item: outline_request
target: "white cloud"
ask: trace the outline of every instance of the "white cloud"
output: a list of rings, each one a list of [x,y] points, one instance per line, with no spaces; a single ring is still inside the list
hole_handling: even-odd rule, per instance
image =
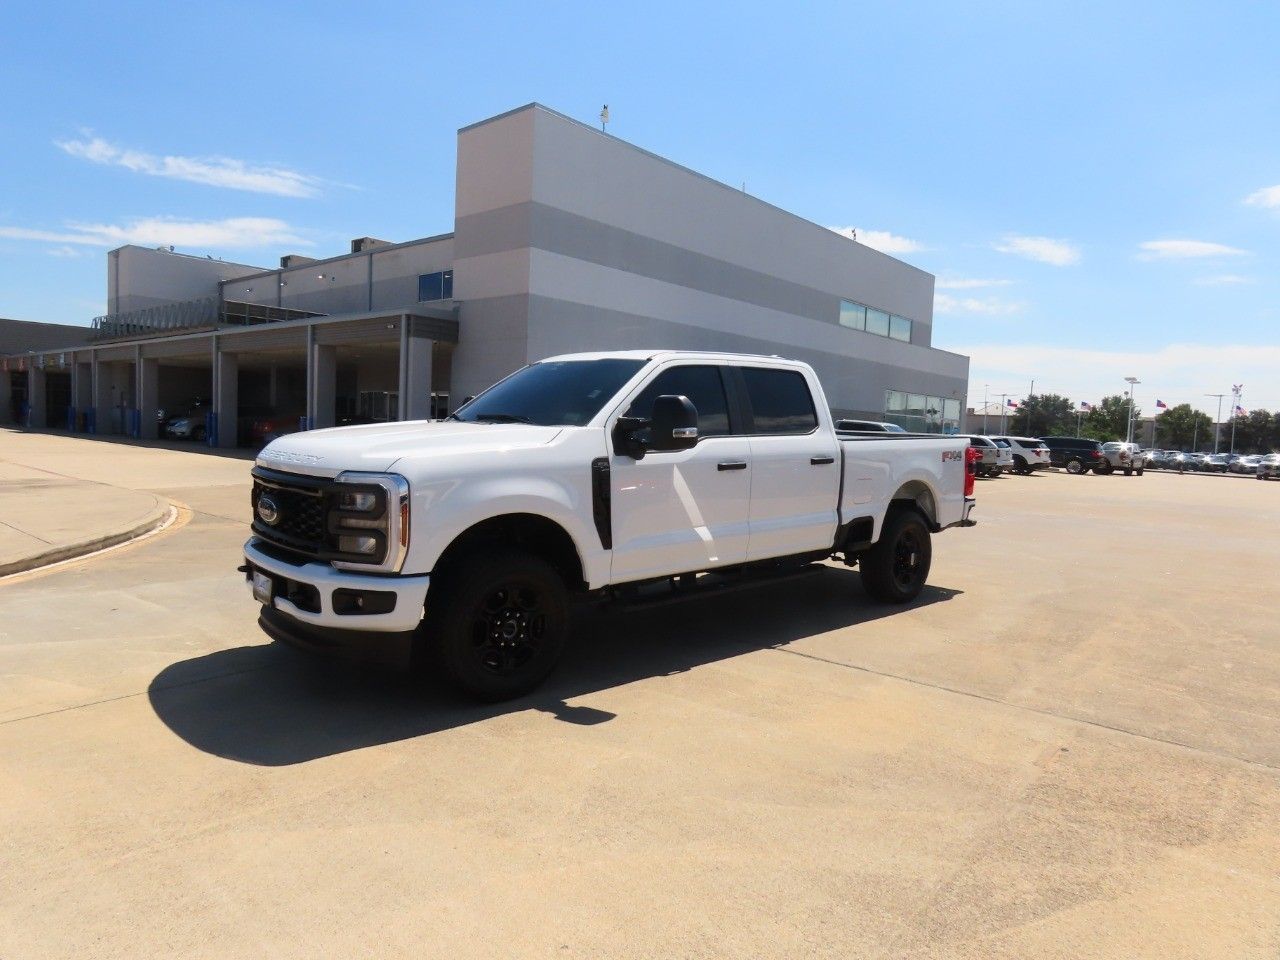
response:
[[[885,231],[867,230],[855,227],[829,227],[835,232],[886,254],[900,254],[916,252],[926,249],[923,245],[917,241]]]
[[[208,221],[198,221],[157,217],[132,220],[123,224],[68,224],[61,232],[20,227],[0,226],[0,238],[44,242],[61,245],[113,247],[128,244],[149,246],[166,245],[193,248],[238,249],[286,246],[311,246],[311,242],[284,221],[272,218],[245,217]]]
[[[1055,266],[1069,266],[1080,262],[1081,256],[1079,248],[1064,240],[1035,236],[1010,235],[1005,237],[1000,243],[992,244],[995,250]]]
[[[1280,208],[1280,184],[1278,184],[1257,190],[1244,199],[1244,204],[1266,208]]]
[[[1225,285],[1246,284],[1254,282],[1252,278],[1234,274],[1223,274],[1198,278],[1193,281],[1195,284],[1208,286]]]
[[[238,190],[282,196],[306,198],[318,195],[324,183],[321,179],[282,167],[249,164],[244,161],[225,157],[189,157],[174,155],[157,155],[120,147],[100,138],[91,137],[78,140],[57,141],[56,145],[69,155],[95,163],[120,167],[143,174]]]
[[[935,289],[972,289],[1014,285],[1015,281],[1008,279],[953,278],[941,278],[936,281]]]
[[[1213,242],[1185,239],[1166,239],[1160,240],[1145,241],[1139,244],[1141,252],[1138,258],[1146,260],[1169,259],[1185,259],[1247,255],[1248,251]]]
[[[1134,375],[1142,381],[1136,388],[1136,400],[1146,413],[1152,413],[1157,397],[1170,405],[1189,402],[1211,414],[1216,413],[1216,400],[1205,399],[1205,393],[1229,392],[1233,383],[1245,383],[1245,408],[1280,409],[1280,345],[1182,343],[1151,350],[1121,351],[998,343],[947,347],[970,356],[970,405],[981,404],[983,385],[988,383],[992,393],[1011,391],[1021,398],[1033,378],[1038,392],[1054,392],[1079,400],[1096,401],[1104,395],[1118,394],[1127,388],[1123,378]]]
[[[82,256],[83,251],[72,246],[66,245],[50,248],[46,251],[49,255],[62,258],[70,258]]]
[[[934,309],[936,314],[955,314],[964,313],[994,317],[1008,317],[1022,312],[1026,306],[1025,302],[1009,301],[994,297],[977,298],[971,297],[956,297],[943,293],[936,293],[934,301]]]

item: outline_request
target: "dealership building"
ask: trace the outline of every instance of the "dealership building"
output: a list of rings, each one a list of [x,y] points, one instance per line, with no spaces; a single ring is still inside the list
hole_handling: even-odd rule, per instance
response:
[[[207,443],[227,447],[247,442],[246,423],[268,419],[279,429],[318,428],[346,422],[436,417],[523,365],[556,354],[609,349],[693,349],[781,355],[813,364],[837,416],[886,419],[925,433],[960,430],[969,358],[932,347],[934,277],[915,267],[539,105],[531,104],[459,130],[453,231],[406,242],[356,238],[347,253],[322,259],[287,253],[271,268],[134,246],[108,252],[108,313],[85,328],[82,342],[13,350],[0,361],[0,419],[25,418],[30,426],[154,438],[160,411],[191,410]]]

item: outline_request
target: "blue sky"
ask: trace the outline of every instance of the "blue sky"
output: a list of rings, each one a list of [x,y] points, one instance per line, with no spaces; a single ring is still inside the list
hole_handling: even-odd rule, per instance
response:
[[[0,38],[0,145],[0,316],[83,323],[105,308],[105,250],[127,240],[266,265],[287,251],[331,256],[357,234],[404,240],[451,229],[456,128],[533,100],[589,122],[608,101],[612,133],[829,227],[857,228],[859,237],[939,276],[934,345],[972,355],[970,402],[990,392],[1053,391],[1092,401],[1140,376],[1139,403],[1211,402],[1200,395],[1245,383],[1244,406],[1280,409],[1280,72],[1275,68],[1280,9],[1275,4],[1081,3],[709,5],[485,4],[120,4],[68,3],[12,7]]]

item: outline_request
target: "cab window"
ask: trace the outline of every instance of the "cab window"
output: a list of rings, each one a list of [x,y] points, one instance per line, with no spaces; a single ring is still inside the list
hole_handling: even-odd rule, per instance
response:
[[[816,429],[818,421],[808,384],[803,374],[794,370],[746,367],[741,370],[753,416],[754,432],[758,434],[806,434]]]
[[[665,395],[686,396],[697,408],[699,437],[729,435],[728,403],[720,369],[714,366],[700,365],[669,367],[659,373],[638,395],[625,415],[631,417],[650,419],[655,398]]]

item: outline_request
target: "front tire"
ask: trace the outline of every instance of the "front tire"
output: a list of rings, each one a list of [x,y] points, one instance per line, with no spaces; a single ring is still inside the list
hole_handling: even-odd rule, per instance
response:
[[[919,513],[908,509],[899,509],[889,513],[879,539],[860,559],[861,576],[864,587],[872,598],[881,602],[899,604],[910,602],[919,595],[927,580],[931,564],[931,541],[929,529]]]
[[[1133,471],[1130,467],[1124,470],[1124,475],[1127,477],[1133,475]]]
[[[447,684],[476,699],[491,703],[519,697],[540,685],[556,666],[567,638],[569,619],[568,591],[559,573],[541,557],[518,551],[505,551],[490,556],[473,555],[432,583],[426,604],[427,614],[417,639],[422,659],[434,664]]]
[[[1140,477],[1143,476],[1144,470],[1146,468],[1138,468],[1136,471],[1136,475]]]
[[[1080,474],[1085,472],[1085,465],[1081,460],[1073,459],[1067,462],[1065,466],[1066,471],[1070,474]]]

